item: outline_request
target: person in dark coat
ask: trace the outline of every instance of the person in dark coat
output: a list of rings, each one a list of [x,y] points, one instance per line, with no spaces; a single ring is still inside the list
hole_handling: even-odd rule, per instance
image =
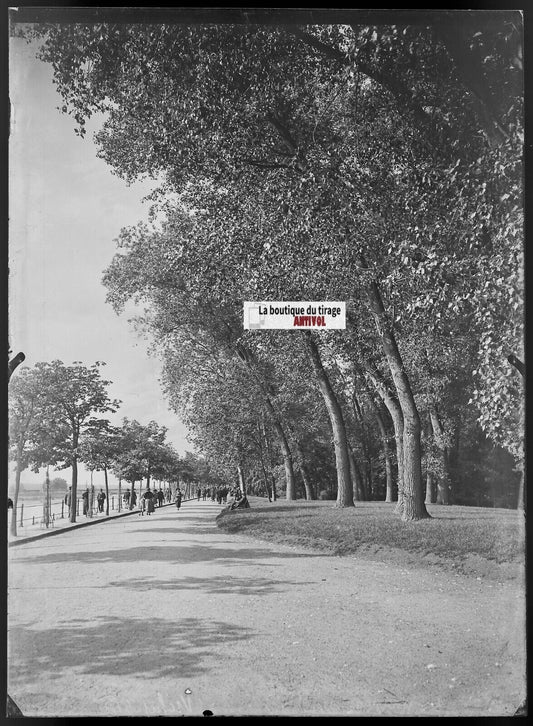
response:
[[[83,506],[83,515],[88,516],[89,496],[89,491],[88,486],[85,491],[84,490],[82,494]]]
[[[175,499],[176,506],[178,510],[180,509],[182,500],[182,493],[180,489],[178,488]]]
[[[98,511],[103,513],[104,509],[104,504],[106,497],[106,495],[103,491],[103,489],[101,489],[97,496],[98,510]]]
[[[148,488],[145,492],[143,496],[146,506],[147,512],[147,516],[154,512],[154,495],[152,491]]]

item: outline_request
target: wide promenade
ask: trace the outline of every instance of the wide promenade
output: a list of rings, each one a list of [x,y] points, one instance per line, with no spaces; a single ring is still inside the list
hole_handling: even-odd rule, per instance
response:
[[[335,557],[223,533],[214,523],[221,506],[207,500],[159,510],[153,516],[127,516],[10,547],[8,582],[9,660],[8,691],[26,717],[201,715],[207,709],[215,715],[370,715],[511,716],[524,698],[523,588],[520,583],[480,580],[435,569],[409,569],[353,557]]]

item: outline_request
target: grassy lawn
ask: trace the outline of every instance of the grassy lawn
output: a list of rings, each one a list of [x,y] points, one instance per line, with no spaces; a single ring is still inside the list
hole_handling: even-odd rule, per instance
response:
[[[328,551],[336,555],[356,554],[387,559],[394,553],[396,561],[403,556],[404,561],[424,560],[466,571],[472,571],[471,562],[494,564],[501,573],[500,565],[522,566],[524,555],[524,517],[514,510],[456,506],[427,505],[433,519],[403,523],[394,512],[394,505],[381,502],[360,502],[353,508],[336,509],[332,501],[292,501],[280,500],[274,503],[258,497],[249,497],[251,509],[221,513],[217,519],[218,526],[229,533],[244,533],[264,540]]]

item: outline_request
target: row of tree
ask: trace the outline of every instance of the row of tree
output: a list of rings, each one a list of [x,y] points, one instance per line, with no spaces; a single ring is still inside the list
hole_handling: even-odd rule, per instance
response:
[[[207,481],[213,478],[204,463],[190,452],[181,457],[166,440],[167,429],[153,421],[145,425],[124,417],[120,426],[114,426],[103,415],[117,411],[120,401],[110,399],[107,389],[110,382],[101,378],[102,361],[88,367],[78,362],[66,366],[60,361],[38,363],[32,368],[23,366],[11,380],[9,395],[9,428],[11,457],[16,463],[15,485],[11,529],[13,536],[17,531],[17,506],[22,472],[30,466],[36,473],[43,467],[52,466],[57,469],[72,468],[71,490],[72,501],[76,503],[78,484],[78,466],[81,462],[89,471],[103,471],[107,500],[107,514],[109,514],[109,493],[108,472],[112,471],[119,480],[119,498],[122,481],[128,482],[133,490],[136,483],[144,480],[147,488],[154,481],[174,487],[194,480]],[[70,521],[76,522],[76,506],[71,506]]]
[[[397,509],[405,521],[427,518],[426,501],[457,502],[465,492],[469,460],[479,469],[493,443],[519,469],[523,466],[521,376],[508,362],[522,359],[523,267],[522,252],[522,33],[519,13],[423,13],[415,24],[402,22],[401,11],[396,22],[374,25],[348,21],[337,25],[216,25],[103,23],[42,25],[23,32],[41,43],[40,57],[53,65],[57,88],[82,137],[86,121],[95,111],[106,115],[96,139],[100,156],[128,182],[147,175],[161,181],[153,196],[153,222],[121,231],[117,254],[103,276],[109,300],[119,312],[129,300],[146,304],[139,322],[164,360],[164,387],[171,405],[183,417],[211,465],[226,476],[253,477],[272,495],[281,469],[287,499],[298,496],[297,474],[308,499],[332,488],[341,508],[370,496],[398,499]],[[348,329],[329,333],[242,331],[242,300],[347,300]]]

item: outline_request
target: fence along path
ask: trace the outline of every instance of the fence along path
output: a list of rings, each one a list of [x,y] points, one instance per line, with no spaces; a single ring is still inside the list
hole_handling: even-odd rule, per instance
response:
[[[8,509],[8,518],[7,523],[10,541],[16,541],[41,534],[47,530],[65,529],[75,526],[70,522],[68,507],[62,497],[51,501],[47,517],[46,505],[43,500],[39,503],[37,497],[25,501],[19,501],[17,508],[17,537],[13,537],[10,533],[10,529],[12,518],[12,509]],[[136,504],[131,511],[128,503],[119,498],[118,493],[110,493],[109,500],[109,517],[106,513],[106,505],[104,501],[104,512],[99,512],[95,494],[94,500],[87,515],[83,515],[83,503],[81,497],[77,498],[76,525],[90,522],[103,521],[119,515],[131,512],[139,512],[139,505],[140,497],[138,496]],[[174,501],[165,499],[163,506],[174,505]],[[182,502],[189,501],[185,497]]]

